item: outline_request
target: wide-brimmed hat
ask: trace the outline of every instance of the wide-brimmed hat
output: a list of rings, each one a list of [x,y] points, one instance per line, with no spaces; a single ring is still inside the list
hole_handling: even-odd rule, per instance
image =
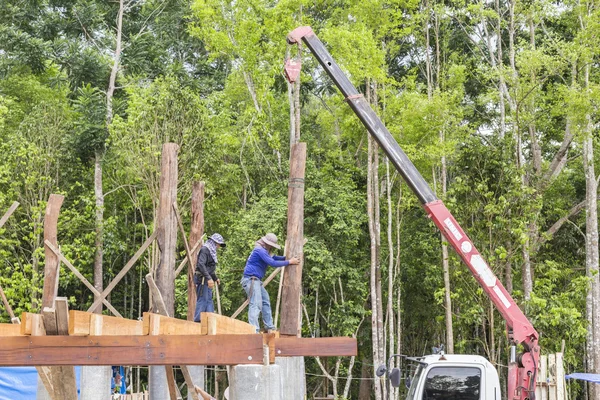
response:
[[[224,247],[226,246],[223,236],[217,233],[214,233],[214,234],[209,237],[218,244]]]
[[[277,238],[275,234],[273,233],[268,233],[260,239],[262,240],[262,241],[270,246],[275,247],[273,248],[281,249],[281,246],[277,244]]]

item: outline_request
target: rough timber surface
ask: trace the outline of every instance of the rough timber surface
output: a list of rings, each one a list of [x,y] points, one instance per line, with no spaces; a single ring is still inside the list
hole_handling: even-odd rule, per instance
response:
[[[117,362],[122,365],[226,365],[262,363],[263,351],[263,342],[262,335],[245,335],[202,336],[196,335],[126,336],[91,336],[87,337],[67,336],[27,336],[4,337],[0,342],[0,366],[31,366],[82,365],[113,365]]]

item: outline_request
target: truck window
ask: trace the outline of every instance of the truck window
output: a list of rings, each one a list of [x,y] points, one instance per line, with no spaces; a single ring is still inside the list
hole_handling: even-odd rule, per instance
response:
[[[439,399],[452,400],[479,400],[481,391],[481,369],[473,367],[435,367],[428,371],[425,383],[423,394],[423,400],[435,400]]]

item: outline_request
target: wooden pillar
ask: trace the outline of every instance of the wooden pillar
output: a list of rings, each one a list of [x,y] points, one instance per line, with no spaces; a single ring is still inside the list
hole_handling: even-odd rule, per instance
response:
[[[299,257],[300,264],[287,266],[284,273],[282,299],[280,333],[284,335],[300,336],[301,327],[300,323],[301,311],[300,300],[302,288],[303,242],[304,202],[304,184],[306,157],[306,143],[297,143],[292,145],[290,160],[290,177],[288,187],[288,214],[286,248],[286,258]]]
[[[59,270],[59,257],[49,248],[44,245],[45,255],[44,281],[43,288],[42,307],[54,307],[54,299],[57,297]],[[44,225],[44,241],[48,240],[53,245],[58,249],[57,238],[57,224],[61,206],[64,200],[64,196],[56,194],[51,194],[48,201],[45,214]]]
[[[205,182],[194,182],[192,188],[191,211],[191,225],[189,239],[190,246],[194,246],[202,236],[204,232],[204,222],[203,207]],[[187,320],[192,321],[194,316],[196,301],[195,285],[194,284],[193,277],[195,269],[195,264],[199,248],[197,250],[192,252],[191,258],[194,262],[193,266],[188,264],[188,299]]]
[[[39,335],[54,335],[58,334],[55,314],[54,303],[57,296],[60,261],[58,257],[49,247],[45,245],[45,260],[42,308],[48,315],[48,329],[44,328],[42,320],[38,316],[38,323],[41,327],[35,333]],[[38,367],[38,373],[50,397],[53,399],[77,400],[74,367],[70,366],[58,366],[56,367]],[[47,204],[44,221],[44,242],[48,241],[56,248],[58,248],[57,238],[58,228],[57,224],[61,207],[64,200],[64,196],[56,194],[51,194]]]
[[[173,205],[176,201],[177,197],[178,168],[177,159],[178,145],[174,143],[164,143],[162,151],[159,202],[157,227],[158,233],[157,240],[160,251],[159,263],[156,269],[156,283],[160,291],[169,315],[174,315],[174,286],[175,256],[177,236],[177,222],[175,214],[173,210]]]

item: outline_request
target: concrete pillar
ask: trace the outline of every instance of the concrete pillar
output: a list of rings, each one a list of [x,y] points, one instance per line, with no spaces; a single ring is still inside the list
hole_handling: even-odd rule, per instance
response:
[[[192,378],[193,384],[203,389],[205,388],[205,377],[204,379],[205,371],[205,367],[203,366],[188,366],[188,370]],[[189,392],[189,389],[188,391],[188,400],[192,400],[192,396]]]
[[[275,357],[275,365],[280,367],[280,376],[283,393],[283,399],[288,400],[304,400],[306,395],[305,365],[304,361],[304,357]]]
[[[148,383],[149,391],[149,400],[161,400],[170,399],[170,396],[167,381],[166,372],[164,366],[150,366],[149,369]]]
[[[81,390],[80,400],[104,400],[110,398],[111,391],[112,369],[110,366],[85,366],[81,368],[81,379],[80,392]]]
[[[268,366],[258,365],[238,365],[231,368],[229,392],[229,400],[287,400],[291,398],[283,396],[283,391],[281,377],[281,366],[273,364]]]

